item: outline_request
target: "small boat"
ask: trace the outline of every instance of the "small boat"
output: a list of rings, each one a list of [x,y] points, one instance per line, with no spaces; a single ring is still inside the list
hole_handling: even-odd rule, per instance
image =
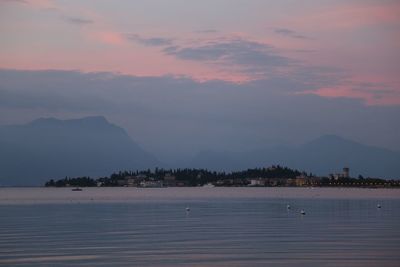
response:
[[[203,187],[211,188],[216,186],[210,183],[206,183],[208,184],[204,184]]]
[[[190,208],[188,207],[186,207],[186,212],[189,212],[190,210]]]
[[[287,209],[290,210],[291,208],[291,207],[288,203],[287,205]]]
[[[73,187],[72,191],[82,191],[82,189],[78,187],[74,188]]]
[[[381,205],[379,204],[377,204],[377,208],[380,209],[381,207]]]
[[[300,211],[301,215],[305,215],[307,213],[303,210]]]

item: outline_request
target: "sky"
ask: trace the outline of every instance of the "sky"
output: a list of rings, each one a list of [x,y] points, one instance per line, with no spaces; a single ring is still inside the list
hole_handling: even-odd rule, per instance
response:
[[[279,144],[300,144],[324,134],[335,134],[367,144],[400,150],[400,52],[400,1],[382,0],[307,0],[303,1],[291,0],[270,1],[266,0],[139,0],[135,1],[77,0],[0,0],[0,125],[22,123],[41,117],[74,118],[92,115],[103,115],[110,121],[125,128],[136,142],[162,159],[182,157],[207,149],[246,150]]]

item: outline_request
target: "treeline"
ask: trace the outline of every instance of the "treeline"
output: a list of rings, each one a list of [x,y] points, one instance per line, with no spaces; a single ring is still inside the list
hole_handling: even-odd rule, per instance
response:
[[[52,179],[44,184],[47,187],[63,187],[69,185],[69,186],[84,187],[90,187],[97,186],[97,181],[89,177],[82,177],[72,178],[64,177],[66,178],[55,181]]]
[[[214,183],[218,181],[229,180],[241,180],[257,178],[277,178],[284,179],[295,178],[300,175],[311,176],[311,174],[309,174],[278,165],[267,168],[262,168],[248,169],[243,171],[231,172],[222,172],[212,171],[205,169],[191,169],[187,168],[183,169],[168,169],[156,168],[155,170],[131,171],[122,171],[112,174],[108,177],[104,177],[96,179],[88,177],[82,177],[72,178],[66,177],[59,180],[51,180],[45,183],[45,186],[59,187],[70,186],[79,186],[83,187],[100,186],[118,186],[122,185],[119,181],[129,178],[133,178],[147,180],[163,181],[167,176],[174,177],[174,180],[184,182],[185,185],[190,186],[194,186],[203,185],[209,183]]]

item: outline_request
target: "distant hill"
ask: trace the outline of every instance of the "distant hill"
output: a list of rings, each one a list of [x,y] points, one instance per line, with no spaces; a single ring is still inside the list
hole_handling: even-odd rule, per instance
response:
[[[186,163],[187,167],[208,168],[214,170],[239,170],[249,168],[265,166],[269,166],[273,164],[279,164],[302,170],[320,175],[328,175],[329,173],[340,172],[344,166],[350,167],[351,175],[356,177],[360,174],[364,176],[388,178],[400,178],[400,152],[365,145],[333,135],[326,135],[307,143],[297,147],[276,147],[243,153],[225,152],[218,152],[208,151],[197,154],[191,161]]]
[[[105,118],[101,116],[70,120],[60,120],[52,118],[40,119],[24,125],[4,126],[0,127],[0,185],[41,185],[47,180],[53,178],[61,178],[67,176],[78,176],[89,175],[94,177],[110,175],[113,171],[142,169],[156,167],[159,163],[156,158],[143,150],[129,137],[125,130],[108,122]]]

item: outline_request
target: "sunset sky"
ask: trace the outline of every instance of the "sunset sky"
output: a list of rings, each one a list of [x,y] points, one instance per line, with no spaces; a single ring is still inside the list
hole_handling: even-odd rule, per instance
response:
[[[134,139],[161,157],[176,149],[178,143],[183,154],[214,147],[219,143],[223,149],[244,149],[257,147],[261,144],[300,143],[323,134],[336,134],[369,144],[399,149],[400,85],[400,1],[380,0],[310,0],[306,1],[288,0],[273,1],[261,0],[139,0],[135,1],[77,0],[0,0],[0,124],[21,123],[40,117],[68,118],[89,115],[104,115],[111,121],[127,129]]]

